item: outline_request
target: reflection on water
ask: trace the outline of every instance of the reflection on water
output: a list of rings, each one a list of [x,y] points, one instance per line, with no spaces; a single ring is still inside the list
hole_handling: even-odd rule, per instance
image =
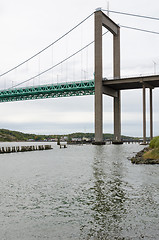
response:
[[[125,206],[124,208],[124,203],[126,199],[124,187],[124,183],[122,180],[122,166],[120,162],[116,157],[116,162],[112,161],[112,155],[105,155],[104,146],[97,146],[94,153],[93,171],[94,181],[94,186],[92,190],[95,197],[94,202],[92,205],[91,209],[93,212],[93,216],[94,220],[88,236],[90,237],[92,236],[97,238],[95,239],[101,239],[105,238],[109,239],[115,237],[119,239],[121,234],[122,228],[121,223],[124,219],[124,216],[127,212]]]
[[[90,145],[76,146],[70,146],[66,149],[61,149],[55,145],[53,150],[48,151],[12,154],[5,154],[0,156],[0,221],[1,239],[8,240],[32,240],[36,239],[79,240],[106,240],[153,239],[158,240],[159,230],[158,231],[159,217],[159,166],[134,165],[126,158],[131,156],[143,147],[135,144],[131,145],[113,146],[114,145],[99,146]]]

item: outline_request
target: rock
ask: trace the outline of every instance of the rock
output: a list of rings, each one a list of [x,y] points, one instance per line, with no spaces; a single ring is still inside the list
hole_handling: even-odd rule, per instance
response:
[[[145,159],[143,158],[143,154],[148,151],[149,151],[149,147],[145,147],[144,149],[139,152],[133,157],[131,158],[131,162],[134,164],[159,164],[159,159],[155,160],[157,159]]]

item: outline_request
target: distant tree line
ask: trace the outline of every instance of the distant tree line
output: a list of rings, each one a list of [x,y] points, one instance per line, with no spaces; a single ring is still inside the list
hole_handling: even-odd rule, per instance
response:
[[[94,133],[84,133],[80,132],[63,135],[38,135],[34,134],[24,133],[17,131],[13,131],[5,129],[0,129],[0,141],[10,141],[8,142],[17,141],[49,141],[55,139],[59,139],[64,137],[68,137],[67,138],[70,142],[72,138],[77,138],[81,139],[83,138],[94,139],[95,135]],[[104,140],[108,139],[112,140],[114,135],[106,133],[107,134],[103,134],[103,136]],[[122,139],[134,139],[134,138],[127,136],[122,136]]]

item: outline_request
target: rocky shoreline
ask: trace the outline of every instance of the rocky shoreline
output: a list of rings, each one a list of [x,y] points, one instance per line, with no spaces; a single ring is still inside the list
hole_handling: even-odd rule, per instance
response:
[[[145,147],[144,149],[138,152],[135,156],[130,159],[133,164],[159,164],[159,159],[144,159],[143,156],[144,153],[150,150],[149,147]]]

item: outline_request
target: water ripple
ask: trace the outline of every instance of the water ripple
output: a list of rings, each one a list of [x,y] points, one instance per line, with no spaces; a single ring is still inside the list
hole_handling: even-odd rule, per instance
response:
[[[133,152],[140,150],[142,146],[134,145],[112,146],[114,145],[102,146],[70,146],[62,152],[56,145],[52,151],[48,151],[41,153],[36,152],[29,154],[20,154],[4,155],[0,160],[0,209],[1,213],[0,218],[1,239],[8,240],[15,240],[54,239],[65,240],[70,239],[77,240],[137,240],[135,239],[157,240],[159,235],[158,225],[159,221],[159,166],[135,166],[126,158],[134,154]]]

